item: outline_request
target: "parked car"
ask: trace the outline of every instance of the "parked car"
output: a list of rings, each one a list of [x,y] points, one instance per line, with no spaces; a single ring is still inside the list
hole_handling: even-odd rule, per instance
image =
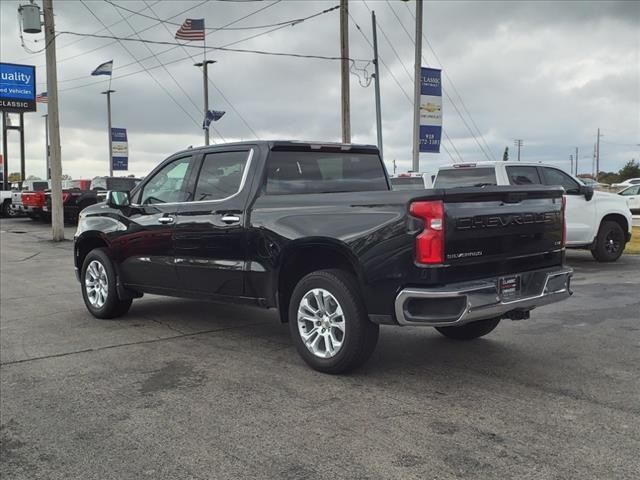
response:
[[[589,249],[596,260],[602,262],[616,261],[622,254],[626,244],[630,240],[632,231],[632,217],[625,200],[614,194],[597,191],[557,167],[537,163],[515,162],[479,162],[481,163],[457,164],[440,167],[434,183],[434,188],[444,188],[499,185],[537,185],[562,186],[566,192],[567,247]]]
[[[30,204],[23,201],[23,196],[28,192],[32,192],[38,195],[44,195],[44,191],[49,187],[49,182],[45,180],[27,180],[22,183],[21,188],[16,188],[12,191],[11,206],[12,211],[15,216],[20,215],[26,215],[33,218],[35,214]]]
[[[140,180],[130,177],[97,177],[92,180],[79,180],[75,187],[63,190],[63,205],[65,222],[76,223],[80,211],[89,206],[104,201],[108,190],[123,191],[130,191]],[[45,212],[50,212],[51,208],[51,200],[50,193],[47,193],[45,201]]]
[[[625,188],[632,185],[640,185],[640,178],[631,178],[619,183],[611,184],[612,188]]]
[[[392,190],[418,190],[431,188],[432,184],[431,179],[431,175],[426,173],[408,172],[410,173],[402,173],[396,176],[391,176],[390,178]]]
[[[15,192],[20,190],[20,183],[14,182],[9,185],[9,189],[5,190],[4,188],[4,184],[0,182],[0,216],[5,217],[13,217],[17,215],[17,213],[12,207],[12,203],[13,195]],[[2,172],[0,172],[0,179],[2,175]]]
[[[128,312],[133,299],[149,293],[255,305],[279,309],[281,321],[289,322],[292,338],[301,356],[312,368],[329,373],[345,372],[365,362],[376,346],[380,324],[430,326],[449,338],[469,340],[488,334],[504,319],[526,319],[533,308],[569,297],[572,270],[564,264],[562,188],[539,185],[393,192],[382,161],[375,146],[256,141],[188,149],[170,156],[130,192],[109,192],[106,203],[83,209],[74,240],[74,264],[87,310],[97,318],[116,318]]]
[[[640,185],[633,185],[626,188],[617,194],[622,196],[626,199],[628,206],[632,213],[636,214],[640,214]]]

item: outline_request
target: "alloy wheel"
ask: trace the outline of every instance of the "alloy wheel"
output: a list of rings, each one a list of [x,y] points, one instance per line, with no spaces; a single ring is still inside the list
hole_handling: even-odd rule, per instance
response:
[[[91,305],[92,306],[98,309],[102,308],[107,300],[108,292],[108,278],[106,270],[103,264],[97,260],[91,261],[86,270],[85,277],[85,286],[88,300]]]
[[[321,288],[315,288],[305,293],[299,304],[297,316],[298,330],[304,344],[311,353],[320,358],[331,358],[338,354],[344,344],[345,336],[345,319],[342,308],[336,298],[328,290]]]

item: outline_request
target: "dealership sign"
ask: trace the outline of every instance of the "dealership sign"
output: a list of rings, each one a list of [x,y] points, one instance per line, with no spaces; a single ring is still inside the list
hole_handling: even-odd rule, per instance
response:
[[[0,63],[0,111],[20,113],[27,112],[36,111],[36,82],[35,67],[28,65],[22,65],[7,63]]]
[[[419,148],[419,152],[433,152],[438,153],[440,150],[442,127],[442,98],[441,69],[421,68],[421,75],[420,123]]]
[[[112,168],[114,171],[121,170],[128,170],[128,146],[126,129],[113,127],[111,130],[112,148],[111,157],[112,155]]]

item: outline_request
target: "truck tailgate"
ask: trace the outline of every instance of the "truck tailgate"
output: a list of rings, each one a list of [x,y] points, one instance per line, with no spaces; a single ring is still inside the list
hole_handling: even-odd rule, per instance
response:
[[[479,192],[478,189],[455,189],[447,190],[445,196],[445,259],[448,265],[465,265],[495,261],[497,259],[504,261],[528,257],[532,263],[531,268],[536,268],[534,257],[562,250],[563,227],[562,204],[562,189],[532,187],[516,188],[508,187],[489,187]]]

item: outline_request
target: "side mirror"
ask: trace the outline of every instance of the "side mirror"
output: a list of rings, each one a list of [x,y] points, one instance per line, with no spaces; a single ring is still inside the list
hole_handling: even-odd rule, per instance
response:
[[[109,207],[116,208],[121,208],[129,206],[131,204],[129,192],[123,191],[109,191],[107,193],[106,202]]]
[[[586,200],[589,201],[593,198],[594,194],[594,189],[592,186],[582,185],[580,188],[580,193],[583,194]]]

